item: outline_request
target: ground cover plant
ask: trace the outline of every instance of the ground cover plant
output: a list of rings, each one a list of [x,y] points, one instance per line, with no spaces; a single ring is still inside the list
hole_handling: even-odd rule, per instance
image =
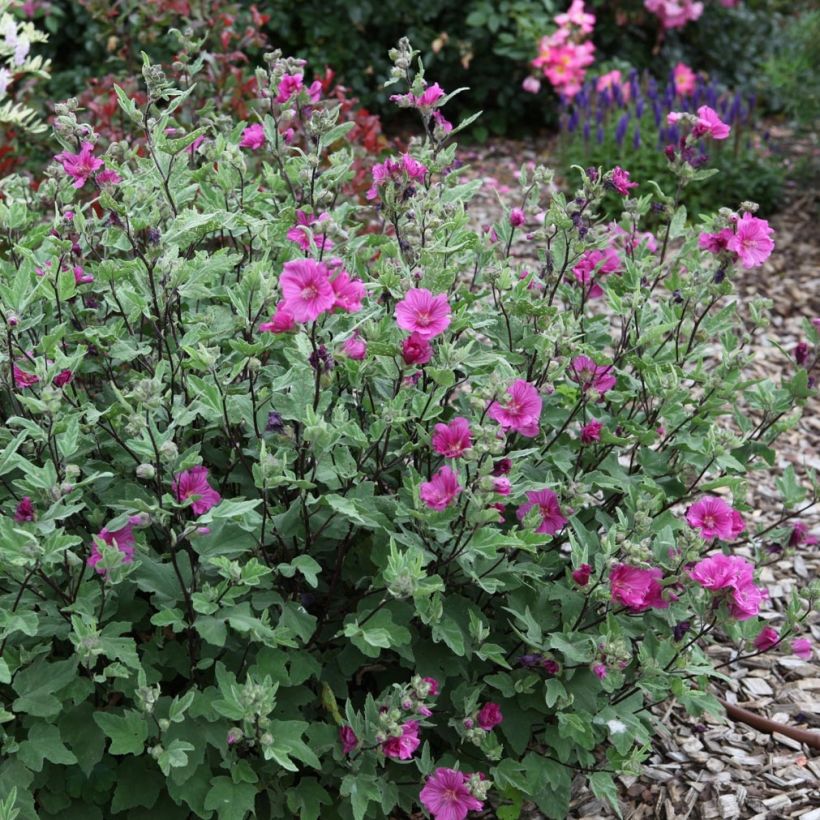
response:
[[[106,144],[71,103],[58,109],[55,158],[36,181],[10,175],[1,183],[0,506],[0,818],[66,817],[375,818],[425,811],[432,818],[517,817],[528,799],[549,817],[563,817],[576,774],[617,807],[616,772],[636,770],[653,741],[652,705],[674,697],[694,713],[719,708],[709,683],[721,675],[703,651],[710,640],[733,644],[742,655],[770,651],[813,652],[801,626],[817,590],[802,589],[775,630],[758,617],[766,597],[754,570],[767,557],[752,523],[754,475],[774,464],[776,436],[793,425],[815,382],[820,328],[814,320],[790,370],[764,382],[743,377],[749,335],[765,329],[765,305],[748,305],[755,327],[743,326],[731,290],[736,269],[760,267],[777,241],[752,202],[735,203],[693,225],[679,195],[705,175],[691,163],[701,141],[720,139],[729,128],[712,109],[675,113],[682,140],[669,160],[677,182],[669,192],[619,166],[580,167],[573,196],[556,195],[548,168],[521,169],[521,190],[502,223],[473,231],[466,209],[480,182],[466,182],[457,149],[447,108],[453,95],[425,77],[407,40],[391,52],[393,104],[418,113],[425,136],[374,166],[364,198],[351,191],[354,155],[337,101],[307,79],[305,63],[270,52],[256,74],[259,100],[243,122],[227,116],[192,124],[180,118],[199,71],[181,89],[145,58],[141,103],[116,90],[129,139]],[[787,471],[781,480],[783,513],[767,535],[798,549],[813,539],[799,515],[816,494]],[[531,244],[541,261],[526,268],[510,254],[517,237]],[[615,192],[622,206],[615,219],[602,216],[601,202]]]

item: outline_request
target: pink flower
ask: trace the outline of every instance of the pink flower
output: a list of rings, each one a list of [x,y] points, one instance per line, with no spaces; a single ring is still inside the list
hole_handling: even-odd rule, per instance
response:
[[[571,362],[571,378],[578,382],[584,392],[593,391],[602,397],[616,385],[616,377],[611,374],[612,366],[599,366],[590,358],[586,356],[577,356]]]
[[[430,508],[437,511],[442,511],[447,508],[462,491],[462,488],[458,481],[458,475],[450,467],[445,465],[440,468],[430,481],[421,483],[419,493],[422,501]]]
[[[357,333],[345,341],[342,346],[342,350],[347,357],[354,360],[362,360],[366,357],[367,349],[367,343]]]
[[[505,497],[511,494],[511,481],[505,476],[501,476],[493,478],[493,490],[495,493]]]
[[[515,228],[520,227],[525,224],[526,218],[523,209],[519,208],[513,208],[509,214],[509,224]]]
[[[120,529],[112,532],[106,527],[96,535],[99,539],[109,546],[116,547],[122,554],[122,563],[133,563],[136,544],[133,527],[144,523],[142,515],[130,516],[128,523]],[[99,574],[105,574],[105,570],[97,567],[103,557],[95,541],[91,548],[91,553],[87,561],[88,565],[96,569]]]
[[[731,228],[725,228],[716,233],[710,233],[704,232],[700,234],[698,243],[700,248],[714,254],[721,253],[727,249],[729,240],[735,235]]]
[[[99,185],[115,185],[120,183],[123,180],[115,170],[106,168],[101,171],[97,174],[95,179]]]
[[[692,0],[644,0],[644,7],[658,17],[663,28],[668,29],[681,27],[685,26],[688,22],[697,20],[703,12],[703,3]]]
[[[743,529],[742,521],[734,509],[721,498],[708,496],[691,505],[686,513],[686,519],[690,526],[700,530],[701,536],[705,539],[719,538],[723,540],[732,540],[738,533],[737,527],[739,526]]]
[[[619,166],[616,166],[611,173],[610,183],[617,192],[623,196],[628,196],[630,189],[638,187],[638,183],[630,181],[630,173]]]
[[[693,134],[695,137],[708,136],[717,140],[723,140],[728,138],[731,129],[727,124],[721,121],[718,115],[713,109],[708,106],[702,106],[697,109],[698,118],[693,129]]]
[[[260,332],[269,332],[278,334],[287,332],[293,329],[296,323],[292,314],[286,309],[284,300],[280,300],[277,305],[276,311],[269,321],[259,325]]]
[[[704,588],[713,591],[728,589],[740,588],[753,583],[754,567],[751,563],[738,556],[728,556],[721,553],[717,553],[698,562],[690,573],[691,578]]]
[[[760,266],[770,256],[775,245],[771,237],[773,231],[766,220],[757,218],[746,212],[736,224],[734,234],[728,239],[727,248],[737,254],[743,267],[748,269]]]
[[[422,95],[415,97],[415,104],[419,107],[425,108],[434,106],[437,102],[445,96],[444,90],[440,87],[438,83],[434,83],[433,85],[425,89]]]
[[[428,778],[419,795],[419,800],[434,820],[464,820],[470,811],[481,811],[484,804],[468,790],[468,778],[462,771],[446,768],[437,768]]]
[[[767,598],[767,593],[753,583],[749,583],[733,589],[729,606],[729,611],[732,616],[740,621],[746,620],[758,614],[762,603]]]
[[[24,389],[32,386],[40,381],[39,377],[35,374],[24,371],[15,363],[12,368],[13,370],[13,381],[15,386],[19,389]]]
[[[425,697],[437,697],[440,691],[440,685],[438,680],[432,677],[423,677],[422,680],[424,684],[426,684],[427,689]]]
[[[340,270],[330,282],[334,295],[333,309],[338,309],[350,313],[354,313],[362,310],[362,301],[366,294],[365,286],[360,279],[354,279],[344,270]]]
[[[570,574],[577,585],[583,587],[587,585],[591,576],[592,568],[588,563],[584,563]]]
[[[73,377],[73,372],[69,369],[63,369],[53,377],[52,382],[54,385],[61,388],[72,381]]]
[[[553,535],[559,531],[567,523],[567,519],[562,515],[557,495],[553,490],[546,488],[538,491],[528,491],[526,495],[528,500],[518,507],[516,515],[522,522],[531,509],[537,507],[542,521],[536,529],[537,533]]]
[[[337,298],[329,280],[327,266],[308,258],[286,262],[279,280],[280,287],[282,291],[285,310],[292,315],[295,321],[302,323],[314,321],[324,312],[332,309]]]
[[[689,66],[679,61],[673,69],[673,80],[676,93],[680,96],[688,96],[692,94],[696,87],[696,75]]]
[[[294,75],[287,75],[283,76],[277,89],[278,93],[274,101],[280,104],[287,102],[302,90],[303,86],[303,74],[296,74]]]
[[[585,286],[592,284],[587,294],[588,298],[599,298],[605,293],[595,279],[620,272],[621,262],[615,249],[608,247],[604,249],[596,249],[585,251],[573,268],[573,275],[578,282]]]
[[[530,439],[538,435],[540,418],[542,410],[542,400],[535,386],[521,379],[516,379],[506,392],[510,398],[503,404],[493,400],[488,409],[488,416],[498,422],[505,431],[513,430]]]
[[[87,273],[81,265],[73,265],[73,272],[75,280],[75,284],[83,284],[95,281],[93,275]]]
[[[94,146],[91,142],[82,142],[80,153],[74,154],[64,151],[53,157],[57,162],[61,163],[65,172],[74,179],[74,188],[80,189],[85,183],[103,164],[102,160],[93,156]]]
[[[327,250],[333,247],[333,242],[328,237],[312,228],[330,220],[330,215],[326,212],[321,213],[318,217],[312,217],[308,215],[301,209],[296,209],[296,215],[297,223],[288,230],[286,235],[289,240],[295,242],[305,253],[311,249],[311,238],[315,243],[316,247],[320,250]]]
[[[367,198],[371,200],[378,197],[378,188],[389,182],[397,184],[404,184],[415,181],[423,184],[428,168],[405,152],[399,159],[389,158],[382,163],[374,165],[372,169],[373,184],[366,194]]]
[[[620,70],[615,69],[602,75],[597,80],[595,86],[595,90],[599,93],[603,91],[608,90],[616,86],[620,86],[622,81],[622,75]]]
[[[607,677],[608,671],[606,664],[602,663],[597,663],[592,666],[592,670],[593,672],[599,680],[603,680]]]
[[[600,434],[603,427],[602,423],[594,419],[582,426],[580,433],[580,440],[582,444],[590,444],[600,440]]]
[[[31,522],[35,520],[35,510],[32,502],[30,496],[24,496],[17,504],[13,518],[16,523]]]
[[[266,140],[264,128],[259,122],[248,126],[243,130],[241,140],[239,144],[240,147],[255,150],[261,147],[265,144]]]
[[[500,724],[503,720],[503,716],[500,708],[497,703],[489,702],[483,705],[477,715],[477,721],[480,728],[486,731],[490,731],[496,726]]]
[[[342,750],[344,755],[348,755],[355,749],[358,744],[358,739],[353,729],[347,725],[339,726],[339,737],[342,744]]]
[[[805,638],[799,638],[791,642],[792,651],[800,658],[805,661],[811,660],[813,651],[811,642]]]
[[[430,361],[432,354],[432,347],[429,341],[417,333],[413,333],[402,342],[402,356],[405,363],[409,365],[423,365]]]
[[[812,546],[818,543],[818,537],[810,533],[807,525],[801,521],[794,522],[787,546],[796,547],[801,545]]]
[[[613,600],[626,606],[633,612],[641,612],[651,608],[665,608],[669,607],[669,602],[663,598],[663,587],[660,582],[663,576],[662,569],[653,567],[645,569],[624,564],[617,564],[610,570],[610,592]]]
[[[579,28],[581,33],[588,34],[592,32],[596,18],[594,14],[586,13],[583,0],[573,0],[569,8],[566,13],[559,14],[554,17],[555,22],[559,27],[564,28],[571,26],[575,26]]]
[[[402,726],[402,735],[398,737],[391,736],[384,741],[381,745],[383,753],[388,757],[401,760],[410,759],[420,744],[419,731],[419,723],[414,720],[406,721]]]
[[[758,634],[752,642],[757,650],[763,652],[767,651],[777,644],[780,636],[777,630],[769,626],[765,626]]]
[[[195,515],[203,514],[221,502],[221,495],[211,487],[208,481],[209,470],[203,466],[195,466],[189,469],[176,474],[172,484],[172,491],[177,501],[181,503],[190,498],[196,498],[190,506]]]
[[[456,417],[447,424],[441,423],[436,424],[432,438],[432,445],[434,450],[447,458],[460,458],[465,451],[472,447],[472,436],[469,423],[464,417]]]
[[[526,93],[537,94],[540,90],[541,84],[537,77],[527,76],[522,83],[522,88]]]
[[[425,288],[412,288],[406,295],[404,299],[396,304],[395,315],[398,326],[403,329],[418,334],[421,338],[430,339],[444,332],[450,324],[451,320],[450,308],[446,294],[439,294],[435,295]]]

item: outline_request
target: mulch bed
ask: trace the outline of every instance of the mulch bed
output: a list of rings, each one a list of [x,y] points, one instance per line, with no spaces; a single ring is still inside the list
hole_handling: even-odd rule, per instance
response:
[[[640,777],[619,777],[624,815],[628,820],[742,818],[746,820],[785,818],[820,820],[820,754],[780,734],[771,735],[725,719],[706,717],[700,723],[671,701],[655,710],[661,721],[652,754]],[[776,250],[763,268],[738,272],[735,276],[739,300],[759,295],[772,300],[772,326],[763,334],[755,333],[750,375],[771,376],[788,375],[796,366],[788,354],[803,336],[802,321],[820,316],[820,234],[817,230],[817,189],[806,170],[787,186],[785,207],[769,221],[775,229]],[[723,670],[732,678],[714,691],[727,701],[777,721],[820,731],[820,621],[816,614],[809,628],[816,649],[811,663],[787,654],[788,648],[730,664]],[[549,163],[549,143],[546,139],[522,141],[496,140],[466,153],[473,177],[481,177],[485,184],[471,209],[475,222],[485,226],[501,218],[500,198],[508,205],[518,205],[517,171],[527,162]],[[807,546],[762,568],[761,579],[771,594],[764,616],[777,628],[793,588],[819,576],[820,548]],[[778,445],[778,471],[791,464],[803,479],[809,470],[820,471],[820,403],[816,396],[808,402],[799,425],[782,436]],[[753,487],[748,498],[756,512],[750,516],[755,529],[777,520],[782,515],[772,474]],[[580,777],[568,818],[613,818],[612,810],[589,793]],[[771,130],[793,162],[801,156],[819,164],[818,148],[808,140],[799,140],[775,126]],[[820,503],[800,515],[815,533],[820,529]],[[731,661],[735,651],[730,647],[717,646],[710,650],[718,663]]]

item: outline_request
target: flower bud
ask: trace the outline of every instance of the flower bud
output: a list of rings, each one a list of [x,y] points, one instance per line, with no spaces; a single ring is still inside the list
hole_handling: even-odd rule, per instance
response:
[[[150,480],[154,478],[156,474],[155,467],[149,463],[140,463],[136,469],[136,474],[139,479]]]

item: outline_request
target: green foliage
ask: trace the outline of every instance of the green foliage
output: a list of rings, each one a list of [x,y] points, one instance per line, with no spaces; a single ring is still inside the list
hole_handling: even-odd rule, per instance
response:
[[[701,252],[696,234],[729,225],[725,214],[694,227],[675,197],[659,192],[666,216],[658,231],[658,249],[620,247],[621,275],[611,275],[599,302],[571,276],[580,256],[609,240],[601,205],[612,173],[583,176],[573,199],[555,193],[548,169],[522,170],[518,197],[531,231],[507,217],[485,233],[471,228],[467,211],[476,189],[456,166],[456,143],[432,116],[441,102],[420,110],[425,136],[380,171],[369,200],[348,193],[355,149],[341,137],[338,105],[303,88],[284,94],[302,64],[270,53],[257,73],[261,99],[246,122],[210,116],[194,127],[178,117],[185,92],[146,60],[144,104],[120,94],[124,127],[140,138],[104,147],[70,104],[59,113],[55,135],[66,153],[91,144],[83,164],[65,157],[41,172],[36,190],[20,175],[3,180],[0,271],[0,508],[0,818],[141,817],[243,819],[250,816],[369,820],[418,812],[421,784],[441,767],[475,773],[469,787],[507,818],[530,799],[551,819],[566,816],[574,774],[585,773],[595,794],[616,804],[615,772],[634,771],[652,746],[652,703],[675,695],[694,712],[719,708],[707,688],[715,672],[702,648],[715,639],[745,647],[758,623],[733,621],[723,601],[694,583],[684,567],[714,549],[683,520],[684,507],[704,492],[731,492],[736,507],[750,510],[754,473],[772,465],[776,436],[794,424],[809,394],[808,374],[750,382],[744,374],[747,334],[765,327],[762,303],[750,305],[758,324],[747,332],[731,297],[733,261]],[[283,272],[298,261],[340,286],[342,267],[362,292],[294,326],[263,329],[283,297]],[[430,361],[413,361],[395,311],[415,287],[446,298],[449,323],[432,336]],[[613,601],[608,574],[622,564],[662,569],[665,606],[634,609]],[[520,432],[500,426],[496,408],[516,380],[528,381],[542,405]],[[467,418],[473,439],[461,456],[444,459],[432,442],[436,426]],[[626,234],[645,228],[655,200],[646,194],[622,200],[618,223]],[[456,472],[461,491],[437,510],[421,488],[446,464]],[[552,488],[562,524],[545,529],[540,506],[523,510],[529,492]],[[423,89],[408,42],[392,52],[396,73]],[[614,381],[607,389],[582,381],[578,355],[591,356]],[[806,489],[788,472],[781,485],[790,516],[799,514]],[[797,593],[780,626],[784,635],[797,631],[807,609]],[[604,425],[598,442],[581,440],[580,425],[596,418]],[[537,266],[510,253],[524,235]],[[261,125],[265,144],[248,148],[249,124]],[[344,344],[358,338],[368,345],[359,359]],[[207,468],[207,484],[188,485],[198,466]],[[592,575],[584,586],[571,573],[585,563]],[[694,632],[676,640],[674,626],[686,619]],[[306,284],[292,298],[317,296]]]

